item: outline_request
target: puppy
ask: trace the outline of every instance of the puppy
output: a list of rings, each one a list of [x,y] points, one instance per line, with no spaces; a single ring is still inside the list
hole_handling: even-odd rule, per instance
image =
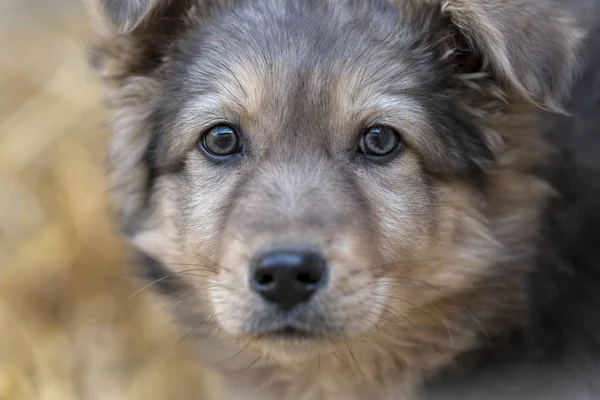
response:
[[[114,110],[111,162],[115,198],[124,235],[149,259],[146,272],[155,288],[171,299],[172,308],[202,361],[221,372],[231,399],[412,399],[420,397],[423,384],[451,366],[474,369],[487,354],[546,354],[546,347],[567,355],[567,331],[590,332],[581,321],[598,328],[597,251],[593,245],[600,224],[594,201],[598,193],[598,162],[579,162],[574,137],[585,137],[591,147],[598,104],[598,74],[588,66],[585,100],[567,118],[564,105],[580,67],[580,48],[598,52],[598,46],[584,40],[588,30],[568,4],[541,0],[141,0],[129,1],[87,0],[102,39],[93,54],[93,63],[105,84],[109,106]]]

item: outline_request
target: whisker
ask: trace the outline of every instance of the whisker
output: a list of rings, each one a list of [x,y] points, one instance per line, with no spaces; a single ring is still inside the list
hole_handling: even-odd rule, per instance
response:
[[[381,294],[380,297],[388,298],[394,300],[402,302],[434,318],[438,317],[443,320],[444,324],[445,324],[448,335],[454,349],[454,340],[447,320],[441,312],[432,302],[428,304],[436,310],[437,315],[425,309],[421,306],[418,306],[415,304],[402,298],[386,294]]]
[[[478,325],[480,331],[485,337],[488,344],[491,344],[491,340],[490,336],[477,317],[473,313],[470,308],[466,306],[461,306],[461,310],[468,314],[469,318]],[[432,313],[427,310],[422,306],[418,306],[411,302],[399,297],[394,296],[387,294],[380,294],[379,296],[390,299],[399,301],[409,305],[433,317],[437,315]],[[451,329],[447,320],[439,309],[432,303],[428,303],[429,306],[433,307],[436,312],[438,317],[442,319],[446,327],[447,332],[452,345],[454,348],[454,340]],[[496,287],[504,288],[504,285],[482,285],[478,286],[470,286],[479,288]]]
[[[400,277],[399,278],[395,278],[397,282],[406,282],[419,284],[427,287],[434,290],[445,294],[448,293],[447,291],[437,285],[418,279],[414,278]]]
[[[411,265],[418,263],[438,261],[442,261],[448,259],[445,257],[434,257],[436,258],[423,259],[401,260],[395,260],[383,263],[367,265],[362,265],[350,270],[349,271],[349,275],[367,271],[370,272],[377,269],[381,268],[398,266]]]
[[[463,309],[478,326],[480,331],[485,337],[488,345],[492,345],[492,341],[490,336],[486,329],[482,325],[480,320],[472,313],[470,309],[465,307]]]
[[[252,362],[249,366],[244,369],[244,372],[248,370],[253,366],[261,359],[262,359],[263,356],[261,354],[259,357]]]
[[[217,288],[224,289],[225,289],[230,292],[232,292],[236,290],[236,289],[228,285],[223,284],[219,282],[214,282],[203,286],[194,287],[194,292],[198,293],[199,292]]]
[[[365,379],[364,373],[363,372],[358,361],[352,351],[347,341],[345,341],[345,346],[354,362],[358,370],[361,375],[364,384],[366,382]]]
[[[115,309],[111,317],[113,317],[120,312],[125,305],[145,290],[165,280],[186,272],[187,271],[192,271],[194,269],[183,271],[175,272],[154,280],[143,286],[124,299]]]
[[[423,335],[422,336],[421,330],[418,326],[405,315],[404,314],[399,312],[392,307],[385,303],[375,303],[383,306],[386,311],[391,313],[395,313],[395,317],[396,316],[401,318],[412,327],[414,331],[421,339],[426,340],[428,339]]]
[[[322,398],[322,389],[321,370],[321,363],[320,354],[317,354],[318,370],[318,396],[319,400],[323,399]]]
[[[432,302],[428,304],[435,309],[438,315],[442,320],[448,335],[449,342],[452,350],[456,349],[455,348],[455,344],[454,337],[447,319],[437,307]]]
[[[216,315],[214,312],[211,315],[202,321],[191,329],[184,335],[179,339],[178,343],[180,343],[196,331],[201,327],[205,325],[208,325],[211,321]]]
[[[244,351],[249,347],[249,344],[248,344],[245,346],[239,351],[232,356],[222,361],[215,363],[218,365],[222,364],[233,359]]]
[[[216,268],[221,269],[227,272],[232,272],[232,270],[220,264],[215,263],[211,264],[206,264],[186,263],[164,262],[163,264],[167,266],[185,266],[196,267],[195,269],[199,270],[203,270],[209,272],[216,272]]]
[[[166,305],[161,308],[157,313],[160,313],[164,311],[167,307],[171,305],[171,303],[175,303],[174,308],[176,308],[186,297],[190,297],[192,294],[191,290],[182,294],[169,302],[170,303]]]
[[[202,339],[196,345],[196,351],[200,351],[206,342],[213,332],[217,331],[217,335],[218,339],[220,336],[220,332],[219,328],[215,329],[215,327],[208,327],[210,328],[206,333]],[[222,342],[222,338],[221,341],[219,342]]]
[[[352,369],[349,365],[342,360],[335,352],[330,353],[342,364],[349,369]]]

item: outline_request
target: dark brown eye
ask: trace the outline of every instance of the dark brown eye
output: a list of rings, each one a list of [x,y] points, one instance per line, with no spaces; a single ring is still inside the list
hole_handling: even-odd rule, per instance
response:
[[[360,152],[368,156],[379,157],[390,155],[399,149],[402,144],[400,136],[398,132],[390,127],[382,126],[375,126],[366,130],[360,140],[359,145],[359,152]]]
[[[227,125],[218,125],[209,129],[203,136],[200,144],[205,152],[206,152],[213,156],[228,156],[237,153],[241,150],[240,139],[238,135],[233,128]]]

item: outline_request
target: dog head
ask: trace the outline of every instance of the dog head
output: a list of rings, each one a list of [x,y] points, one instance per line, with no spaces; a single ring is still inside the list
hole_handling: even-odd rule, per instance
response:
[[[482,324],[519,305],[520,278],[535,236],[537,214],[548,191],[529,171],[540,161],[538,135],[530,118],[536,106],[556,109],[567,89],[575,66],[575,49],[582,34],[568,16],[545,2],[529,0],[468,0],[277,1],[139,0],[128,2],[88,0],[105,37],[93,60],[109,89],[109,101],[115,112],[111,160],[115,193],[124,231],[134,244],[161,261],[191,291],[198,302],[206,302],[221,330],[281,360],[294,360],[365,339],[394,342],[400,359],[411,351],[468,347]]]

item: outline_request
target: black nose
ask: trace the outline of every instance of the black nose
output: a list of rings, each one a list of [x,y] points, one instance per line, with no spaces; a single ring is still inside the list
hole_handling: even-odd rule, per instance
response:
[[[324,283],[326,279],[326,262],[318,251],[306,248],[288,248],[268,251],[260,254],[255,258],[251,266],[250,277],[250,284],[253,290],[260,294],[267,300],[277,304],[281,309],[288,310],[299,304],[307,301]]]

